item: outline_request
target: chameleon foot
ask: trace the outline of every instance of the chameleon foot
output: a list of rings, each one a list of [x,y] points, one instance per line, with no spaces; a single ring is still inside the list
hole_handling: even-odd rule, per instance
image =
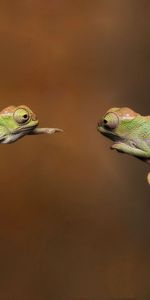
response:
[[[43,130],[43,133],[51,134],[59,132],[63,132],[63,130],[58,128],[45,128],[45,130]],[[38,128],[37,127],[37,129],[38,129]],[[39,129],[40,129],[40,128],[39,127]]]

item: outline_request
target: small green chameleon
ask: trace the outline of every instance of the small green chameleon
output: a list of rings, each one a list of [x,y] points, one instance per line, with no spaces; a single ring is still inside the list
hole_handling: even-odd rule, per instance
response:
[[[115,142],[111,147],[111,149],[115,149],[119,152],[125,153],[136,157],[150,164],[150,116],[142,116],[129,108],[124,107],[122,108],[113,108],[109,109],[101,120],[98,124],[97,130],[105,136],[109,138]],[[148,173],[147,179],[150,185],[150,173]]]
[[[60,132],[64,131],[62,129],[54,128],[37,128],[39,122],[36,116],[31,110],[30,108],[24,105],[19,105],[21,106],[10,106],[4,109],[0,112],[0,143],[6,144],[8,143],[12,143],[16,141],[22,137],[26,135],[33,135],[45,133],[50,134],[52,134],[56,132]]]

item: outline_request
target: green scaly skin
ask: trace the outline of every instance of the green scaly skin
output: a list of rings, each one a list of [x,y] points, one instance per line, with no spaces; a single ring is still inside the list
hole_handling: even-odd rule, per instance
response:
[[[0,112],[0,143],[6,144],[8,143],[12,143],[16,141],[22,137],[26,135],[33,135],[45,133],[50,134],[52,134],[56,132],[60,132],[64,131],[62,129],[54,128],[37,128],[39,122],[36,116],[31,110],[30,108],[24,105],[19,105],[21,106],[10,106],[4,109]]]
[[[115,149],[119,152],[125,153],[136,157],[146,162],[150,163],[150,116],[142,116],[129,108],[125,107],[121,108],[112,108],[106,112],[104,116],[98,124],[97,130],[105,136],[109,138],[115,142],[111,147],[111,149]]]

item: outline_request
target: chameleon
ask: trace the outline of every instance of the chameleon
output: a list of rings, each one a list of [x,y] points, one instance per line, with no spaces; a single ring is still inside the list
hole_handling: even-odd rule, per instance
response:
[[[128,154],[133,156],[147,163],[150,163],[150,116],[143,116],[138,113],[127,107],[117,108],[115,107],[108,110],[98,123],[97,128],[99,132],[113,141],[115,142],[111,147],[111,149],[115,149],[119,152]],[[150,185],[150,173],[148,173],[147,180]]]
[[[57,132],[61,132],[64,130],[57,128],[39,128],[37,127],[39,123],[39,122],[35,114],[36,113],[33,113],[31,109],[25,105],[21,105],[17,106],[10,106],[3,109],[0,113],[0,143],[5,144],[10,144],[27,135],[31,135],[44,134],[44,133],[48,134],[52,134]]]

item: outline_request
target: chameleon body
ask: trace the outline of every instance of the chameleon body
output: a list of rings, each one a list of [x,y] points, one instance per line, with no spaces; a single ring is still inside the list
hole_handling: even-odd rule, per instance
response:
[[[125,153],[136,157],[150,164],[150,116],[143,116],[126,107],[121,108],[110,108],[98,123],[97,130],[105,136],[109,138],[115,142],[111,147],[111,149],[115,149],[119,152]],[[148,181],[150,181],[150,176],[148,173]]]
[[[0,112],[0,143],[6,144],[8,143],[12,143],[16,141],[22,137],[26,135],[33,135],[45,133],[50,134],[63,131],[63,130],[56,128],[37,128],[39,122],[36,116],[29,107],[28,107],[24,105],[19,105],[21,106],[10,106],[4,109]]]

